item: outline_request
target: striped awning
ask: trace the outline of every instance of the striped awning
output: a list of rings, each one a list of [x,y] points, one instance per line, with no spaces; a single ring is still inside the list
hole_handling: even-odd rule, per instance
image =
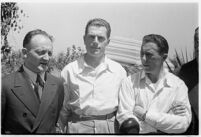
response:
[[[140,57],[140,55],[141,41],[133,40],[125,38],[117,37],[115,37],[110,40],[110,44],[107,46],[106,50],[106,54],[108,57],[121,63],[130,64],[141,64]]]

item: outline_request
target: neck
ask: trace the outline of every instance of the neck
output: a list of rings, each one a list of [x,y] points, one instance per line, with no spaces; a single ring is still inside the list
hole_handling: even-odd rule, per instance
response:
[[[159,75],[156,75],[148,73],[147,76],[151,81],[152,83],[156,83],[158,80],[159,79]]]
[[[104,55],[100,57],[93,57],[87,54],[85,54],[84,59],[87,64],[95,68],[101,63],[104,58]]]
[[[160,74],[162,70],[162,68],[159,70],[155,71],[155,73],[148,73],[146,74],[149,79],[150,79],[152,83],[155,83],[159,80]]]

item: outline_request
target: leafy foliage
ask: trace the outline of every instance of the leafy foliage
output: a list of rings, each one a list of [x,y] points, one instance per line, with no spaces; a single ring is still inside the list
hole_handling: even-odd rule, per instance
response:
[[[50,63],[50,68],[57,68],[58,70],[62,70],[64,67],[65,66],[69,63],[75,60],[80,57],[80,56],[84,54],[84,52],[80,47],[76,47],[74,44],[72,47],[68,47],[65,54],[64,52],[63,54],[63,52],[59,54],[58,55],[57,57],[52,59]]]
[[[2,77],[15,71],[20,67],[23,62],[23,60],[22,55],[20,51],[15,51],[11,52],[8,54],[9,55],[3,58],[2,56],[1,61]]]
[[[27,16],[25,17],[29,17],[25,14],[21,8],[20,10],[16,2],[2,2],[1,5],[1,43],[2,47],[5,46],[5,47],[9,47],[9,46],[8,42],[7,37],[10,31],[10,30],[17,31],[19,33],[20,31],[23,27],[23,25],[21,25],[22,18],[21,15],[24,17]]]
[[[1,3],[1,29],[2,27],[1,31],[1,35],[6,37],[7,36],[9,31],[11,30],[9,29],[13,29],[15,31],[19,29],[23,28],[23,26],[19,25],[19,23],[21,20],[19,19],[19,15],[18,11],[19,11],[19,6],[18,8],[17,3],[13,2],[4,2],[6,3]],[[19,12],[23,13],[23,10],[22,10]],[[25,14],[24,15],[25,17]]]
[[[54,57],[50,60],[49,67],[48,71],[54,75],[59,76],[60,71],[62,70],[64,66],[80,57],[84,52],[83,51],[80,47],[76,47],[74,44],[72,47],[68,47],[66,53],[60,53],[58,56]],[[9,52],[9,53],[6,57],[2,52],[1,62],[2,68],[2,77],[15,71],[23,64],[23,57],[21,51],[11,51],[13,52]]]
[[[182,51],[180,56],[176,50],[175,51],[175,57],[171,59],[169,59],[170,61],[174,66],[174,71],[167,62],[164,63],[166,63],[169,70],[171,72],[176,75],[178,75],[178,74],[180,70],[182,65],[190,61],[191,59],[192,61],[192,58],[188,58],[187,49],[186,52],[186,57],[184,57],[184,53]]]

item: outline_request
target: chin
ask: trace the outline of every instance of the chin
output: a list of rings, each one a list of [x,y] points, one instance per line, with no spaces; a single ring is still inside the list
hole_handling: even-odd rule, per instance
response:
[[[47,71],[48,67],[40,67],[37,69],[41,72],[43,72]]]

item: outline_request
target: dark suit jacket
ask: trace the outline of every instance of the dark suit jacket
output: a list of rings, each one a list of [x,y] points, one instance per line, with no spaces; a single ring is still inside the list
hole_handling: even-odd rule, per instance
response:
[[[199,127],[199,123],[198,104],[199,106],[198,99],[198,90],[199,74],[198,63],[196,59],[193,60],[187,63],[182,66],[178,76],[184,81],[188,88],[189,100],[191,104],[192,112],[192,120],[190,125],[185,134],[190,135],[198,135]],[[193,97],[192,99],[192,93],[193,95],[194,93]]]
[[[61,108],[63,104],[64,94],[64,88],[61,79],[55,77],[47,73],[46,77],[46,81],[44,86],[42,98],[40,103],[33,89],[27,79],[25,75],[22,66],[21,69],[18,71],[3,78],[2,80],[1,103],[1,115],[2,133],[19,134],[26,134],[55,133],[55,126],[58,119],[59,113]]]

